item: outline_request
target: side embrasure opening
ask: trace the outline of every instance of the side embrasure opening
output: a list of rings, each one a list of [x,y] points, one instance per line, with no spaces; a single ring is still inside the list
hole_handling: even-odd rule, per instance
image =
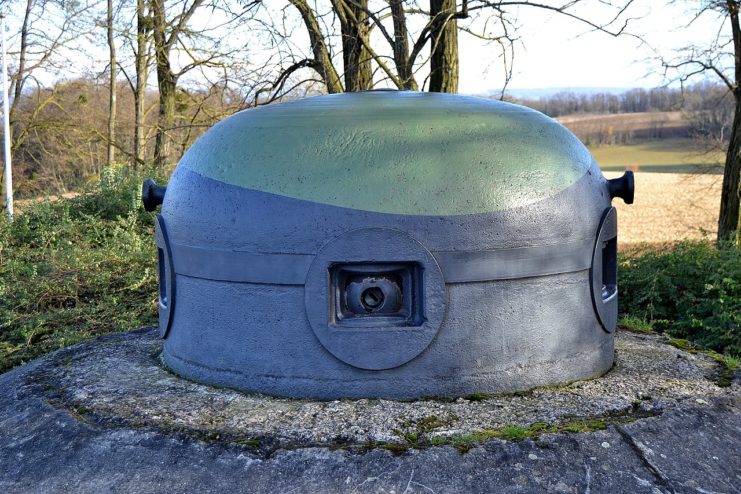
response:
[[[592,263],[590,271],[590,278],[593,306],[598,320],[604,330],[611,333],[615,331],[617,325],[618,297],[617,272],[617,213],[614,207],[605,209],[598,231],[592,258]]]

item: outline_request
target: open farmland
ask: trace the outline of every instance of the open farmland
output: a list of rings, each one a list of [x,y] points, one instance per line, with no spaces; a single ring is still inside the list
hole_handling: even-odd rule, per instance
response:
[[[655,244],[686,239],[701,239],[705,235],[713,239],[716,235],[722,177],[721,173],[724,156],[722,152],[701,152],[687,135],[687,125],[680,112],[647,112],[604,115],[583,114],[561,117],[557,119],[579,136],[587,145],[608,178],[619,177],[626,168],[635,171],[636,186],[635,203],[629,206],[618,200],[613,201],[618,210],[620,226],[620,244],[625,245],[645,242]]]
[[[698,147],[696,142],[690,137],[688,124],[681,112],[639,112],[639,113],[605,114],[579,114],[560,117],[557,120],[571,130],[586,144],[601,167],[606,170],[621,170],[625,169],[684,173],[685,172],[720,170],[719,164],[724,162],[724,153],[717,151],[709,152]]]
[[[590,151],[603,170],[621,170],[626,169],[650,171],[691,172],[701,169],[705,171],[722,171],[721,167],[716,165],[723,163],[725,158],[723,152],[705,152],[699,151],[692,140],[687,138],[670,138],[627,145],[621,145],[590,147]]]
[[[620,244],[625,245],[645,242],[654,244],[686,239],[700,239],[707,234],[713,239],[717,231],[717,218],[720,204],[721,176],[717,175],[701,174],[636,172],[635,177],[635,201],[633,205],[626,205],[619,199],[612,201],[618,211]],[[622,172],[608,172],[604,174],[608,179],[620,176]]]
[[[646,112],[603,114],[577,114],[558,117],[557,120],[576,133],[603,128],[612,128],[614,132],[629,131],[642,132],[649,129],[662,130],[668,134],[687,131],[687,122],[683,119],[682,112]]]
[[[594,146],[624,144],[631,144],[637,141],[685,137],[689,137],[689,127],[681,112],[637,112],[635,113],[600,114],[578,114],[558,117],[557,120],[571,130],[587,145]]]

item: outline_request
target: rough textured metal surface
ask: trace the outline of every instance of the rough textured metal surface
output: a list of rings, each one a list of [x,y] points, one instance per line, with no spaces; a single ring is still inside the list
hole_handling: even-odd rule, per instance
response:
[[[602,329],[590,287],[590,268],[601,218],[610,205],[609,186],[584,146],[561,125],[534,111],[508,104],[458,96],[387,92],[321,97],[239,113],[210,129],[184,156],[168,185],[161,213],[170,243],[177,295],[163,360],[176,372],[198,381],[284,396],[331,398],[381,397],[398,399],[503,392],[597,376],[609,369],[613,359],[613,337]],[[369,265],[411,263],[419,267],[419,295],[407,294],[420,313],[401,330],[392,317],[382,325],[377,317],[367,324],[383,331],[355,330],[338,323],[332,312],[333,266],[354,263]],[[428,254],[413,261],[405,247],[375,244],[374,248],[331,249],[337,239],[355,230],[395,230]],[[310,270],[321,259],[321,268]]]
[[[592,167],[592,156],[567,129],[547,116],[528,108],[494,100],[439,93],[396,92],[375,92],[371,91],[310,98],[244,111],[224,120],[205,133],[182,158],[180,165],[208,177],[238,186],[341,207],[396,214],[445,215],[467,214],[503,210],[545,199],[572,184]]]
[[[372,400],[321,402],[269,398],[196,384],[168,373],[157,363],[162,344],[154,330],[110,336],[68,348],[0,376],[0,491],[9,493],[104,492],[318,492],[327,493],[406,492],[567,492],[662,493],[735,492],[741,479],[741,389],[738,377],[730,388],[719,388],[712,382],[718,366],[702,355],[689,354],[664,344],[661,338],[618,334],[616,367],[602,379],[537,390],[530,394],[479,400],[399,402]],[[464,454],[449,446],[411,449],[399,455],[368,443],[369,439],[404,442],[403,434],[420,430],[413,424],[435,424],[422,435],[459,434],[511,424],[554,423],[574,413],[586,417],[614,416],[632,408],[634,400],[658,415],[594,432],[545,434],[536,441],[486,440]],[[456,414],[447,422],[429,422],[431,416],[443,418]]]
[[[448,283],[463,283],[475,281],[490,281],[540,276],[579,271],[591,268],[595,244],[593,239],[567,241],[553,245],[543,245],[479,251],[438,251],[432,253]],[[305,283],[309,269],[317,256],[306,254],[260,253],[170,244],[178,263],[175,273],[191,277],[224,281],[274,284],[281,285],[301,285]]]
[[[477,251],[539,245],[554,245],[567,241],[595,239],[602,214],[610,204],[606,181],[596,166],[569,187],[535,204],[487,213],[449,216],[400,215],[345,208],[291,198],[256,190],[246,189],[210,179],[179,165],[171,177],[161,214],[165,219],[173,243],[254,253],[315,254],[328,241],[349,230],[370,227],[398,228],[423,243],[431,251]]]
[[[285,396],[333,398],[362,397],[413,398],[423,396],[457,396],[479,392],[495,393],[598,376],[610,368],[613,358],[613,338],[599,327],[592,310],[588,271],[573,274],[555,275],[548,278],[448,285],[448,315],[432,343],[417,357],[403,366],[379,371],[367,371],[350,366],[332,356],[317,339],[303,312],[289,309],[305,306],[303,287],[244,284],[220,285],[216,282],[178,276],[178,301],[175,314],[175,326],[166,341],[164,357],[167,365],[180,374],[198,381]],[[208,294],[215,294],[206,309],[196,302]],[[250,306],[249,320],[234,307]],[[388,353],[392,356],[407,350],[388,346]],[[588,308],[591,319],[585,320],[579,304]]]
[[[255,283],[230,283],[178,275],[174,328],[167,340],[165,358],[169,365],[186,376],[207,382],[283,395],[335,397],[350,396],[411,398],[428,395],[453,395],[521,389],[536,385],[592,377],[608,369],[612,361],[612,338],[601,330],[592,306],[588,269],[573,273],[507,281],[447,285],[448,315],[434,342],[422,355],[402,368],[372,374],[348,366],[330,355],[317,341],[304,313],[305,295],[303,286],[284,286]],[[557,251],[560,242],[595,240],[600,215],[608,200],[598,196],[589,208],[574,196],[593,197],[591,189],[600,179],[589,174],[568,190],[534,206],[483,215],[460,217],[417,217],[388,215],[333,207],[242,189],[208,179],[179,168],[173,181],[185,180],[184,189],[199,191],[195,194],[168,195],[163,211],[171,241],[176,244],[274,254],[277,245],[282,255],[315,255],[326,242],[347,230],[372,226],[401,229],[439,251],[456,252],[462,245],[472,250],[551,244]],[[226,211],[224,217],[214,216],[212,211]],[[212,207],[201,208],[200,199]]]

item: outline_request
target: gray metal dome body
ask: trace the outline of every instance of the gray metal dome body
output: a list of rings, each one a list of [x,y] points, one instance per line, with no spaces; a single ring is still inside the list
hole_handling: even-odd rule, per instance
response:
[[[197,381],[275,395],[326,399],[372,397],[399,399],[505,392],[599,376],[612,366],[617,297],[615,278],[616,216],[609,203],[616,187],[605,179],[584,146],[564,127],[537,112],[513,105],[462,96],[399,92],[371,92],[318,97],[241,112],[223,121],[203,135],[184,156],[171,178],[157,223],[160,270],[160,328],[165,341],[164,360],[173,371]]]

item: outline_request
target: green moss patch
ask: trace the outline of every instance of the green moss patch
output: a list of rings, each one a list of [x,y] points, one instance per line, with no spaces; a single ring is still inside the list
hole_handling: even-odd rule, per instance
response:
[[[636,402],[626,413],[610,415],[602,417],[571,417],[552,423],[538,422],[525,426],[510,424],[497,428],[480,430],[464,434],[445,435],[436,433],[441,428],[452,425],[450,420],[441,420],[436,417],[429,417],[415,424],[425,424],[413,431],[397,432],[403,442],[378,444],[377,446],[400,454],[410,449],[422,449],[433,446],[452,446],[464,453],[472,448],[492,439],[497,439],[509,441],[536,440],[543,434],[558,433],[585,433],[603,430],[612,425],[627,423],[643,418],[655,415],[655,413],[644,412],[639,410],[640,402]],[[404,423],[409,426],[415,425],[410,423]]]

